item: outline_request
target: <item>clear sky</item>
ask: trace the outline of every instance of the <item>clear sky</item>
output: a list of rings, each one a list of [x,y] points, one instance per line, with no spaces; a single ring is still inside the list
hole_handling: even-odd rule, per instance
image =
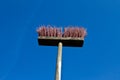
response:
[[[88,33],[87,37],[85,38],[85,42],[83,48],[65,47],[63,49],[63,55],[62,76],[62,80],[120,80],[120,0],[0,0],[0,80],[54,80],[55,76],[56,59],[57,53],[57,47],[39,46],[37,40],[38,36],[36,32],[37,27],[42,24],[46,25],[51,24],[49,25],[62,26],[75,25],[82,26],[86,28]]]

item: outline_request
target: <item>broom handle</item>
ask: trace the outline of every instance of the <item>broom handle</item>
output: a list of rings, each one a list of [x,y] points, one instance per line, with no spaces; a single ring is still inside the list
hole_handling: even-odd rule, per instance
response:
[[[59,42],[58,47],[58,54],[57,59],[56,72],[56,80],[61,80],[61,73],[62,61],[62,44],[63,43]]]

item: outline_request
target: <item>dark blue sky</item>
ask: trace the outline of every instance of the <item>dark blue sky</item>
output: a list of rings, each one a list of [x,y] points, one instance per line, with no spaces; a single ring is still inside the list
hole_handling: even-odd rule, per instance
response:
[[[85,39],[84,48],[63,47],[63,57],[62,76],[62,80],[120,80],[120,0],[1,0],[0,3],[0,80],[54,80],[55,70],[56,65],[57,47],[38,46],[36,28],[42,24],[46,25],[51,24],[49,25],[64,26],[73,25],[84,26],[87,30],[88,34]]]

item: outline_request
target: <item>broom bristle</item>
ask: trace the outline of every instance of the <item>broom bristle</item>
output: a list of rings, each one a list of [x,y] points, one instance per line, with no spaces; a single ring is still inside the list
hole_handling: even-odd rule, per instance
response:
[[[62,33],[62,28],[60,28],[49,26],[41,26],[37,29],[38,35],[39,36],[52,37],[67,37],[80,38],[84,38],[86,35],[86,30],[82,27],[65,27],[63,32]]]

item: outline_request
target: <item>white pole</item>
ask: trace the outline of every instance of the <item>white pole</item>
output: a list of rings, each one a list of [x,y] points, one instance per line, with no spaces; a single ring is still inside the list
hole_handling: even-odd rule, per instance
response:
[[[57,59],[56,72],[56,80],[61,80],[61,72],[62,60],[62,44],[63,43],[59,42],[58,47],[58,54]]]

